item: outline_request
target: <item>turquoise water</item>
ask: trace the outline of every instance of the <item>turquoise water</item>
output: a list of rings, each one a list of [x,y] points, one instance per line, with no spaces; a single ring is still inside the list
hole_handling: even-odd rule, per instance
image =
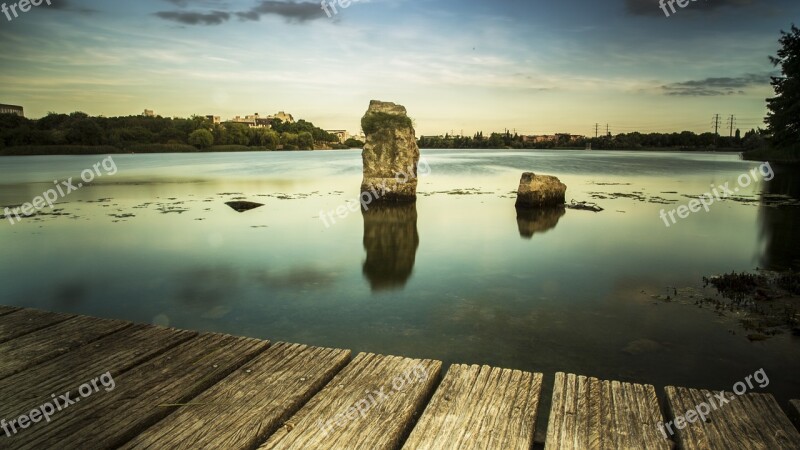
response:
[[[687,303],[659,301],[653,297],[686,287],[701,291],[703,276],[766,267],[780,269],[798,266],[797,228],[798,208],[768,208],[759,193],[799,195],[792,173],[775,166],[773,181],[760,180],[737,193],[740,201],[723,200],[666,228],[659,210],[672,210],[720,184],[736,185],[739,176],[761,166],[729,154],[551,151],[422,151],[431,173],[419,179],[420,198],[414,207],[350,212],[328,227],[319,216],[359,197],[361,158],[357,151],[277,153],[114,155],[117,174],[105,175],[65,197],[56,207],[62,215],[32,216],[13,226],[7,219],[1,224],[3,294],[0,303],[363,351],[439,359],[447,363],[481,363],[543,372],[550,378],[556,370],[646,383],[725,389],[763,367],[771,379],[768,389],[783,399],[800,396],[800,341],[787,333],[762,342],[749,342],[737,321]],[[0,159],[0,206],[27,203],[59,181],[74,177],[105,157],[8,157]],[[600,213],[573,210],[536,217],[517,217],[514,194],[522,171],[556,175],[568,186],[567,199],[595,201],[606,210]],[[263,207],[240,214],[223,204],[235,198],[264,203]]]

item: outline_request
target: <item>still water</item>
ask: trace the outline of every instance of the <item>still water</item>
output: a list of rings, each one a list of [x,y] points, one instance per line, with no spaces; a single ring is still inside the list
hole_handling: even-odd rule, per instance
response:
[[[686,302],[665,302],[655,298],[686,287],[702,291],[702,277],[736,270],[798,268],[800,207],[766,205],[765,198],[800,197],[797,174],[773,165],[775,178],[768,182],[761,177],[729,198],[666,227],[658,211],[674,209],[718,185],[738,186],[738,177],[761,165],[729,154],[550,151],[422,151],[430,172],[420,179],[417,205],[350,213],[327,226],[319,216],[359,197],[361,160],[359,151],[274,153],[114,155],[117,174],[104,176],[64,198],[57,206],[61,215],[39,215],[12,226],[7,219],[0,225],[2,304],[13,305],[370,352],[439,359],[447,363],[476,363],[543,372],[549,385],[556,370],[651,384],[725,389],[763,367],[780,402],[800,394],[800,339],[787,332],[762,342],[750,342],[735,317],[724,317]],[[28,203],[59,180],[75,177],[105,157],[7,157],[0,159],[0,206]],[[522,171],[556,175],[568,186],[567,199],[594,201],[606,209],[599,213],[576,210],[518,217],[513,202]],[[266,205],[240,214],[224,203],[238,198]]]

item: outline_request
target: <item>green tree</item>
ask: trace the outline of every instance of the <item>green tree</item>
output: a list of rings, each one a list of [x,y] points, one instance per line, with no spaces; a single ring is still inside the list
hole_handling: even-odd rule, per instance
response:
[[[211,132],[205,129],[198,129],[191,133],[188,138],[189,144],[201,149],[204,149],[210,147],[214,144],[214,138]]]
[[[349,148],[363,148],[365,144],[363,141],[358,140],[354,138],[349,138],[343,143]],[[420,140],[422,143],[422,138]]]
[[[313,150],[314,144],[314,140],[310,131],[304,131],[299,133],[298,137],[297,142],[298,149],[303,150]]]
[[[239,123],[226,123],[227,133],[227,141],[223,144],[234,145],[242,145],[246,146],[250,144],[249,127],[246,125]]]
[[[772,135],[772,144],[777,148],[786,148],[800,145],[800,30],[792,24],[790,32],[782,31],[779,41],[781,47],[775,57],[770,56],[770,61],[781,70],[781,76],[773,77],[771,83],[775,91],[776,96],[767,100],[767,107],[769,111],[765,120]]]

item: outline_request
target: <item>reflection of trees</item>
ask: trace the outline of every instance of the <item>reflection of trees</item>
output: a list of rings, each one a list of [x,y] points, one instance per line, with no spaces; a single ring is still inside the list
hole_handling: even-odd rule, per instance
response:
[[[539,233],[543,233],[555,227],[560,219],[565,213],[565,208],[561,206],[531,209],[523,208],[517,208],[517,220],[520,236],[527,239],[531,239],[534,234]]]
[[[759,265],[764,268],[773,270],[800,269],[800,239],[797,239],[797,234],[800,229],[800,208],[795,207],[766,206],[764,198],[762,199],[758,217],[762,252],[759,256]],[[765,183],[764,193],[770,204],[780,200],[771,196],[786,195],[796,199],[800,198],[800,170],[795,167],[776,167],[772,165],[776,176],[770,181]]]
[[[419,245],[419,237],[417,227],[417,214],[416,205],[412,203],[395,205],[370,205],[368,210],[363,210],[364,226],[364,236],[363,241],[367,254],[366,260],[363,266],[363,272],[369,281],[373,291],[386,290],[402,288],[411,276],[415,262],[416,252]]]

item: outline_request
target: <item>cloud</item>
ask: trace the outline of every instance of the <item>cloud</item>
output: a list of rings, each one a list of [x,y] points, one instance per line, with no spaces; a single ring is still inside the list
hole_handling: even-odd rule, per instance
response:
[[[190,3],[196,7],[206,8],[213,9],[227,9],[227,3],[223,0],[164,0],[165,2],[170,3],[179,7],[182,8],[188,7]]]
[[[770,83],[770,74],[746,74],[739,77],[728,77],[708,78],[701,80],[693,80],[663,85],[661,88],[666,95],[675,96],[718,96],[744,94],[744,89],[754,86],[761,86]]]
[[[68,12],[80,14],[85,15],[91,15],[97,13],[98,11],[94,9],[79,6],[75,6],[72,1],[66,0],[57,0],[48,6],[45,10],[51,10]]]
[[[262,16],[273,15],[281,17],[290,23],[301,23],[326,17],[318,3],[306,1],[299,1],[259,0],[256,5],[248,10],[229,12],[216,8],[227,9],[225,3],[217,0],[206,0],[202,2],[201,7],[212,8],[207,12],[181,11],[165,11],[154,13],[157,17],[186,25],[219,25],[228,21],[233,17],[237,17],[242,21],[259,21]],[[180,8],[186,8],[189,4],[188,0],[163,0]]]
[[[691,0],[685,10],[708,11],[715,9],[726,7],[736,7],[749,6],[758,2],[760,0]],[[660,7],[660,0],[625,0],[625,5],[628,13],[632,15],[651,16],[664,16],[664,12]],[[685,9],[679,7],[676,3],[675,9],[679,11]],[[668,6],[668,11],[671,11]]]
[[[289,22],[303,22],[317,19],[325,17],[319,3],[299,1],[300,2],[291,1],[261,0],[257,5],[248,11],[235,13],[242,20],[258,21],[262,15],[274,15],[281,16]]]
[[[213,11],[206,13],[175,11],[164,11],[155,13],[156,16],[163,19],[187,25],[219,25],[229,20],[231,16],[230,13],[223,11]]]

